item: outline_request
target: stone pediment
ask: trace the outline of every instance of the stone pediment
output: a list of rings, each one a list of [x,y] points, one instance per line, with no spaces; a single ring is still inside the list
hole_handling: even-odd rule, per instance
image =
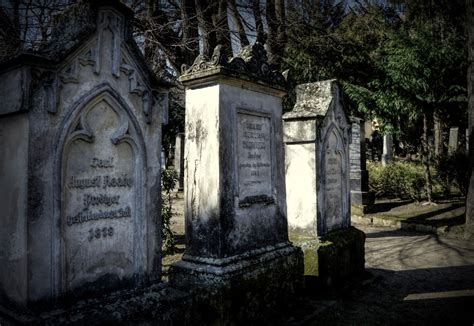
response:
[[[106,82],[114,87],[119,86],[122,91],[141,98],[143,112],[149,124],[153,107],[157,106],[163,109],[167,108],[167,88],[171,85],[168,81],[156,77],[146,63],[131,34],[131,21],[133,14],[130,8],[116,1],[104,1],[79,3],[69,8],[54,20],[51,40],[48,45],[35,54],[25,53],[9,62],[2,64],[0,69],[13,76],[22,76],[18,82],[25,93],[21,104],[9,109],[0,110],[1,115],[3,111],[7,113],[29,110],[33,104],[29,102],[26,93],[31,94],[38,91],[44,93],[46,100],[41,106],[49,113],[57,113],[60,102],[61,94],[67,92],[68,84],[85,85],[100,84]],[[26,73],[11,73],[13,66],[23,70],[27,69]],[[167,111],[163,110],[162,119],[166,124],[167,118]]]

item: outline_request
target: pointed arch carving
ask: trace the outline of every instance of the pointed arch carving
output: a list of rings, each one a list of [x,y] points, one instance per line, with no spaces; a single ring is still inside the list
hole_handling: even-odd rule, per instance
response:
[[[57,181],[54,187],[55,197],[55,217],[60,219],[53,223],[52,242],[54,247],[53,254],[53,282],[57,296],[68,292],[95,278],[102,279],[108,275],[120,275],[124,279],[132,279],[146,268],[147,235],[145,234],[147,219],[143,217],[146,213],[146,151],[143,137],[138,121],[124,100],[107,84],[102,84],[92,90],[76,102],[67,112],[62,122],[62,128],[56,138],[56,150],[54,167]],[[119,279],[110,282],[123,281]]]

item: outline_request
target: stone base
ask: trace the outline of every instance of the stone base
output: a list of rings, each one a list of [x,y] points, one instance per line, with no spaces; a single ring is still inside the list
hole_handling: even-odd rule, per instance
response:
[[[193,325],[188,308],[194,304],[189,294],[179,290],[171,288],[166,283],[152,284],[145,289],[124,290],[115,292],[100,298],[92,297],[86,300],[80,301],[67,308],[56,308],[52,310],[35,311],[27,310],[16,310],[9,307],[0,306],[0,325],[103,325],[117,325],[153,324],[162,325]]]
[[[375,201],[375,193],[367,191],[357,191],[351,190],[351,205],[373,205]]]
[[[301,239],[295,240],[295,245],[301,246],[304,253],[304,273],[307,277],[307,281],[316,278],[318,282],[306,282],[307,286],[316,283],[325,287],[344,283],[344,281],[350,277],[362,275],[365,269],[365,251],[364,247],[365,241],[365,234],[361,231],[353,227],[332,231],[319,240],[315,239]]]
[[[184,290],[191,291],[194,303],[191,315],[195,324],[211,325],[244,324],[249,323],[253,324],[260,319],[264,322],[269,314],[286,305],[292,294],[302,287],[303,281],[303,256],[301,250],[287,243],[276,246],[271,246],[233,257],[222,259],[208,259],[184,256],[182,260],[172,265],[169,272],[170,285]]]

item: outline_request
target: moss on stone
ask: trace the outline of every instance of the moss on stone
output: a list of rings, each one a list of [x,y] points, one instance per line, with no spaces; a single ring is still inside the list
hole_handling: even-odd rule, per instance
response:
[[[297,246],[302,248],[304,255],[304,272],[305,276],[317,276],[322,279],[324,283],[330,283],[334,281],[342,280],[351,275],[358,274],[364,270],[364,253],[365,234],[361,231],[353,227],[342,229],[334,230],[319,239],[306,236],[291,234],[289,239]]]

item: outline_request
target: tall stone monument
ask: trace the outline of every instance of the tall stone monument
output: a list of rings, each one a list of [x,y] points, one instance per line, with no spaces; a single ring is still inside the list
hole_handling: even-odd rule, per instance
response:
[[[369,191],[368,178],[368,172],[366,168],[366,157],[365,134],[365,120],[351,116],[351,143],[349,147],[350,169],[350,183],[352,214],[356,211],[363,214],[368,209],[369,205],[373,205],[375,198],[375,194]]]
[[[162,124],[167,120],[167,84],[152,75],[133,40],[131,24],[133,11],[118,2],[97,1],[78,4],[61,16],[53,32],[52,48],[48,50],[49,57],[22,55],[1,67],[0,88],[2,103],[0,110],[0,247],[0,301],[28,308],[39,302],[49,303],[108,291],[130,285],[138,285],[160,279],[161,269],[160,208],[160,156]]]
[[[186,89],[186,121],[185,176],[185,215],[186,249],[182,259],[170,268],[170,281],[173,286],[184,287],[195,287],[205,291],[217,291],[221,296],[219,301],[222,307],[235,305],[244,311],[247,303],[257,297],[269,304],[269,300],[291,292],[302,276],[302,262],[300,251],[288,242],[284,169],[284,153],[282,139],[282,97],[285,93],[286,82],[283,76],[269,67],[263,45],[257,43],[246,47],[235,57],[228,61],[221,50],[221,46],[216,47],[211,60],[201,56],[197,57],[192,67],[185,69],[180,79]],[[236,309],[222,314],[219,318],[226,318],[225,313],[238,313]]]
[[[384,166],[392,162],[393,160],[393,138],[392,134],[387,134],[383,135],[383,148],[382,159],[382,163]]]
[[[351,139],[351,126],[344,109],[340,88],[335,80],[320,81],[296,86],[297,99],[294,110],[283,115],[284,126],[286,185],[288,212],[288,220],[290,240],[304,249],[305,275],[318,276],[328,286],[334,281],[341,280],[350,274],[364,271],[364,233],[350,226],[350,179],[349,146]]]

